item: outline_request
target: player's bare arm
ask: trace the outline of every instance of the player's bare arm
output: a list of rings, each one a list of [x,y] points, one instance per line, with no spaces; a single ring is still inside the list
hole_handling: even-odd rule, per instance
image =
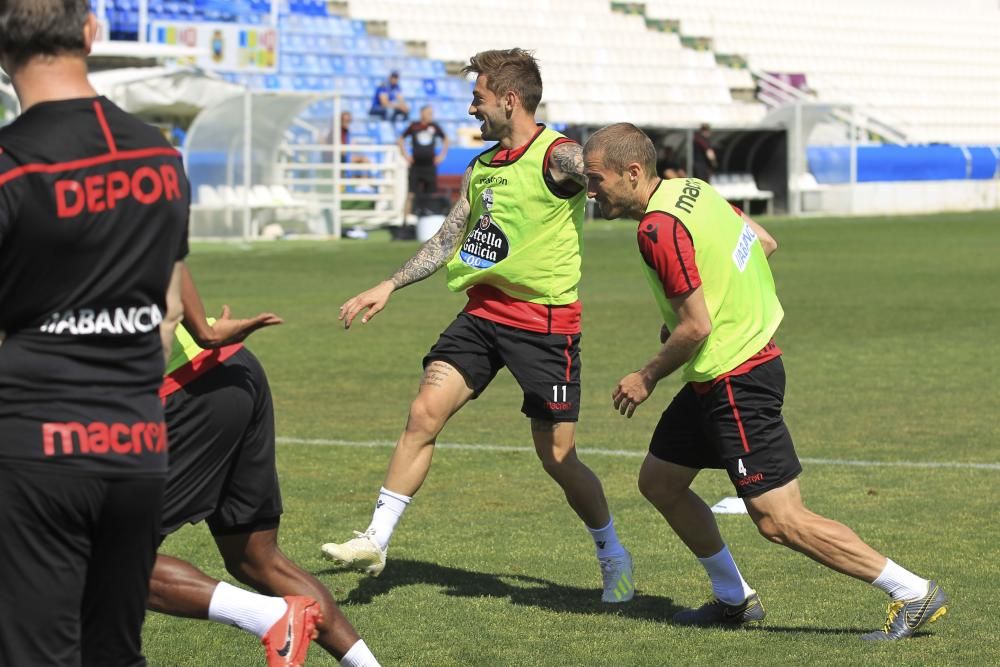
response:
[[[392,292],[397,289],[424,279],[433,274],[453,256],[461,242],[471,208],[467,195],[471,171],[471,167],[466,170],[462,180],[461,196],[445,219],[439,231],[426,242],[393,276],[347,301],[340,307],[338,319],[344,321],[345,329],[350,327],[355,317],[363,310],[368,309],[360,321],[365,324],[384,308]]]
[[[747,223],[757,236],[767,257],[770,257],[776,251],[778,246],[777,242],[760,224],[753,220],[750,216],[743,212],[742,214],[743,220]]]
[[[179,261],[174,264],[166,295],[166,312],[160,324],[160,333],[165,362],[169,362],[173,346],[173,338],[176,327],[183,317],[183,305],[181,293],[182,285],[182,274],[185,269],[185,262]]]
[[[712,324],[701,286],[690,292],[670,299],[671,305],[680,318],[677,326],[671,331],[666,331],[667,335],[660,351],[639,370],[624,377],[618,384],[612,396],[615,409],[630,418],[637,407],[649,397],[660,380],[677,370],[693,357],[712,331]],[[661,329],[661,341],[665,329]]]
[[[409,261],[400,268],[390,279],[395,289],[420,281],[433,274],[451,258],[460,244],[471,209],[467,196],[469,181],[471,174],[471,168],[464,173],[461,188],[461,196],[446,217],[439,231],[426,242]]]
[[[549,170],[554,180],[559,183],[573,182],[586,188],[587,180],[584,174],[583,147],[575,142],[565,142],[555,147],[550,155]]]
[[[283,323],[280,317],[272,313],[262,313],[253,318],[245,319],[232,318],[229,306],[223,305],[222,313],[213,324],[209,324],[203,303],[188,267],[184,264],[181,268],[181,297],[183,304],[183,326],[202,349],[214,348],[243,341],[252,333],[258,329]]]

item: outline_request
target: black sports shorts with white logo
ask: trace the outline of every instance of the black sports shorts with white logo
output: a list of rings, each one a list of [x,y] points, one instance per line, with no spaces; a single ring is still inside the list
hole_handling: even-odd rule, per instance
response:
[[[7,667],[37,666],[56,667],[141,667],[147,664],[141,653],[141,635],[150,578],[158,542],[163,481],[162,475],[133,475],[103,476],[99,473],[59,470],[56,466],[30,463],[5,464],[0,467],[0,665]]]
[[[502,367],[507,366],[524,393],[522,411],[527,417],[554,422],[576,422],[579,415],[581,363],[579,350],[580,334],[543,334],[515,328],[461,312],[456,319],[442,334],[423,360],[424,367],[436,360],[444,361],[455,367],[464,377],[475,398],[483,392]]]
[[[782,361],[779,357],[753,368],[749,372],[720,379],[700,394],[691,383],[685,385],[663,413],[650,441],[649,452],[656,458],[690,468],[725,468],[740,497],[751,497],[785,484],[797,477],[802,469],[794,449],[792,439],[781,414],[785,385],[785,373]]]
[[[272,398],[264,370],[254,355],[244,348],[219,365],[168,396],[165,407],[170,451],[168,476],[164,496],[162,531],[164,537],[187,523],[197,523],[205,518],[214,535],[241,534],[278,527],[282,505],[275,460],[275,437]]]

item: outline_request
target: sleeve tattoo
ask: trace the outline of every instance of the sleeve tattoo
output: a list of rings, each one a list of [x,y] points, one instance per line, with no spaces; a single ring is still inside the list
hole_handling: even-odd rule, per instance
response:
[[[550,157],[552,164],[562,175],[562,181],[571,180],[582,186],[586,186],[587,181],[584,172],[583,149],[581,145],[575,142],[567,142],[554,147]]]
[[[462,181],[460,197],[445,219],[439,231],[426,242],[390,279],[397,289],[424,279],[433,274],[452,257],[461,241],[468,219],[471,207],[467,197],[471,168],[465,171]]]

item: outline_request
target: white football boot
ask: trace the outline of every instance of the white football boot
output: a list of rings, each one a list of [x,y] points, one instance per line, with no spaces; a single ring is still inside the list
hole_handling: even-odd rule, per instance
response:
[[[630,553],[626,550],[623,555],[601,558],[599,560],[603,581],[603,588],[602,601],[608,603],[623,603],[632,599],[635,591],[633,579],[632,560]]]
[[[382,549],[374,538],[374,531],[360,532],[354,531],[356,537],[344,543],[329,543],[322,545],[321,549],[325,558],[345,567],[362,571],[372,576],[377,576],[385,569],[387,549]]]

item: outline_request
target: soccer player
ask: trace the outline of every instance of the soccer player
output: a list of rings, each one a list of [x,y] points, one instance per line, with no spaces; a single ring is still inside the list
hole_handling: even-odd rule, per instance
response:
[[[937,583],[921,578],[871,549],[850,528],[809,511],[803,504],[797,479],[801,468],[781,413],[786,380],[780,353],[772,338],[783,316],[767,260],[778,244],[762,227],[730,205],[709,184],[694,178],[663,181],[656,175],[653,143],[635,126],[623,123],[602,128],[590,138],[583,152],[589,193],[608,219],[623,217],[641,221],[636,234],[647,277],[665,322],[661,335],[662,348],[639,370],[624,377],[613,392],[613,406],[628,418],[651,394],[659,380],[679,370],[686,383],[661,416],[639,475],[640,492],[653,504],[706,569],[716,598],[701,607],[677,612],[673,621],[688,625],[739,624],[761,620],[766,615],[758,595],[742,577],[707,505],[689,487],[702,468],[725,468],[762,536],[800,552],[828,567],[876,586],[891,596],[888,618],[882,629],[863,636],[870,641],[905,638],[946,612],[947,598]]]
[[[165,347],[180,316],[179,267],[187,252],[189,189],[180,156],[156,129],[141,122],[96,93],[87,80],[86,60],[99,26],[86,0],[7,0],[0,5],[0,64],[13,82],[23,113],[0,131],[0,324],[5,336],[0,355],[0,664],[15,666],[143,666],[141,628],[159,531],[168,450],[163,408],[157,393],[163,377]]]
[[[187,562],[162,554],[157,557],[150,586],[149,608],[172,615],[214,620],[242,628],[262,639],[270,667],[301,665],[305,661],[309,641],[318,634],[318,642],[346,667],[375,667],[379,664],[321,583],[294,563],[278,548],[277,535],[282,506],[276,468],[273,407],[267,378],[257,358],[239,342],[258,328],[282,323],[280,318],[268,312],[247,320],[231,319],[226,307],[221,318],[210,322],[187,268],[181,274],[184,326],[178,328],[165,382],[162,389],[171,444],[170,467],[165,489],[162,538],[186,524],[206,520],[230,575],[265,595],[255,594],[209,577]]]
[[[631,557],[618,540],[599,479],[577,457],[574,437],[580,398],[580,304],[576,290],[580,275],[580,239],[585,200],[581,145],[535,122],[534,113],[543,93],[541,77],[534,56],[521,49],[483,51],[472,58],[464,71],[478,75],[469,112],[482,123],[482,138],[498,142],[471,162],[464,175],[461,195],[439,231],[389,279],[343,303],[339,315],[347,327],[367,308],[360,321],[367,322],[385,307],[393,291],[423,279],[447,264],[449,289],[466,290],[470,301],[423,359],[424,375],[416,398],[411,405],[406,427],[396,446],[368,529],[344,544],[323,544],[322,551],[331,560],[378,575],[384,567],[388,544],[399,519],[428,474],[435,441],[448,419],[470,400],[479,396],[503,366],[508,367],[524,392],[522,411],[530,419],[535,450],[546,472],[560,485],[570,505],[591,532],[602,572],[604,602],[625,602],[633,597]]]

